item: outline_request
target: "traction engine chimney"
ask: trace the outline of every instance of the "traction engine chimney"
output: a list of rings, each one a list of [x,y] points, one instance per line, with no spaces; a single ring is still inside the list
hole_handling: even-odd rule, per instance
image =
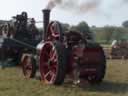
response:
[[[47,34],[47,30],[50,19],[50,9],[44,9],[43,11],[42,9],[43,15],[43,24],[44,28],[43,35],[43,40],[46,40]]]

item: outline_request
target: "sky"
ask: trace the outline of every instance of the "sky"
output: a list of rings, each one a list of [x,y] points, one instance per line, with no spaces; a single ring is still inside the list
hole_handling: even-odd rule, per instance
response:
[[[51,14],[51,20],[57,20],[64,23],[68,23],[72,25],[76,25],[77,24],[81,21],[86,21],[89,25],[90,26],[94,25],[97,26],[113,25],[114,26],[121,26],[122,22],[126,20],[128,20],[128,0],[96,0],[99,2],[97,6],[92,10],[85,11],[83,10],[80,12],[78,12],[77,7],[76,5],[76,9],[71,3],[71,7],[67,2],[65,5],[61,4],[58,4],[52,9]],[[0,0],[1,3],[0,8],[0,20],[10,20],[12,16],[16,16],[14,15],[19,14],[23,11],[24,11],[28,12],[28,16],[30,17],[34,17],[36,21],[42,21],[43,17],[42,13],[42,9],[46,8],[47,4],[48,4],[49,0]],[[79,0],[82,3],[88,0]],[[71,0],[72,2],[76,2],[77,0]],[[67,6],[70,6],[70,8],[67,8]],[[65,1],[68,2],[68,1],[69,0]],[[94,0],[93,0],[91,1],[96,1]],[[69,5],[66,5],[67,4]]]

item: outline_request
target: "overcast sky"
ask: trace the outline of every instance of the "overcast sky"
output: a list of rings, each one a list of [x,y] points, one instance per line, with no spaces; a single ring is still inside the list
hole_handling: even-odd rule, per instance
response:
[[[84,20],[85,21],[91,26],[94,25],[98,26],[111,25],[115,25],[119,26],[121,25],[123,21],[128,20],[128,0],[100,0],[100,2],[95,10],[93,10],[86,12],[83,11],[81,12],[82,13],[74,11],[77,9],[73,8],[66,8],[59,5],[58,5],[55,7],[53,9],[51,13],[51,20],[58,20],[62,22],[72,24],[76,24],[79,22]],[[29,12],[28,13],[29,17],[33,17],[38,21],[42,20],[42,14],[41,10],[47,6],[48,2],[48,0],[0,0],[1,3],[0,8],[0,19],[3,20],[8,20],[12,18],[10,17],[17,15],[15,14],[19,14],[23,11]],[[88,0],[79,0],[82,2],[86,1]],[[78,0],[74,0],[74,2],[76,1]],[[92,0],[94,1],[96,0]]]

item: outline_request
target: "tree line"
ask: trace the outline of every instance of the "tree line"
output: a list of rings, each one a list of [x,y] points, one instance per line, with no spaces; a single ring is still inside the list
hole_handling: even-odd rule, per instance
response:
[[[107,26],[109,25],[101,27],[91,26],[90,26],[86,23],[88,22],[82,21],[76,25],[71,25],[67,23],[66,24],[62,23],[61,23],[63,31],[63,32],[67,32],[69,30],[74,30],[79,32],[82,33],[85,38],[96,41],[97,42],[103,43],[107,43],[107,44],[112,42],[112,41],[116,39],[117,40],[127,39],[128,41],[128,20],[127,20],[123,22],[122,21],[122,26]],[[1,20],[0,23],[1,24],[6,21]],[[39,28],[40,33],[42,32],[42,28]]]
[[[64,31],[69,30],[76,30],[76,31],[84,33],[85,34],[83,35],[88,35],[90,39],[95,40],[97,42],[109,44],[114,40],[128,40],[128,21],[126,21],[122,22],[122,26],[112,26],[108,25],[101,27],[92,26],[88,27],[90,26],[84,21],[81,22],[76,25],[70,26],[72,25],[66,24],[62,24]],[[83,36],[85,37],[87,36]]]

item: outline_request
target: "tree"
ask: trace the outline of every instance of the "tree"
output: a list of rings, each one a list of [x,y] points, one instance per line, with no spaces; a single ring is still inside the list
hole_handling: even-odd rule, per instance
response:
[[[126,36],[124,28],[118,27],[117,28],[116,26],[115,31],[113,34],[113,39],[119,40],[123,38],[124,38],[125,34]]]
[[[81,32],[90,32],[90,29],[87,23],[83,21],[79,23],[76,27],[76,29],[80,31]]]
[[[115,27],[111,26],[106,26],[104,27],[105,37],[106,43],[109,43],[111,41],[113,34],[114,30],[115,32]]]
[[[66,23],[61,23],[63,31],[64,32],[68,31],[70,27],[70,25]]]
[[[126,22],[125,20],[122,24],[123,27],[127,27],[128,29],[128,19]]]
[[[73,26],[71,28],[71,30],[75,30],[81,32],[86,39],[93,40],[94,38],[93,39],[93,34],[88,25],[85,21],[83,21],[78,24],[79,25]]]

